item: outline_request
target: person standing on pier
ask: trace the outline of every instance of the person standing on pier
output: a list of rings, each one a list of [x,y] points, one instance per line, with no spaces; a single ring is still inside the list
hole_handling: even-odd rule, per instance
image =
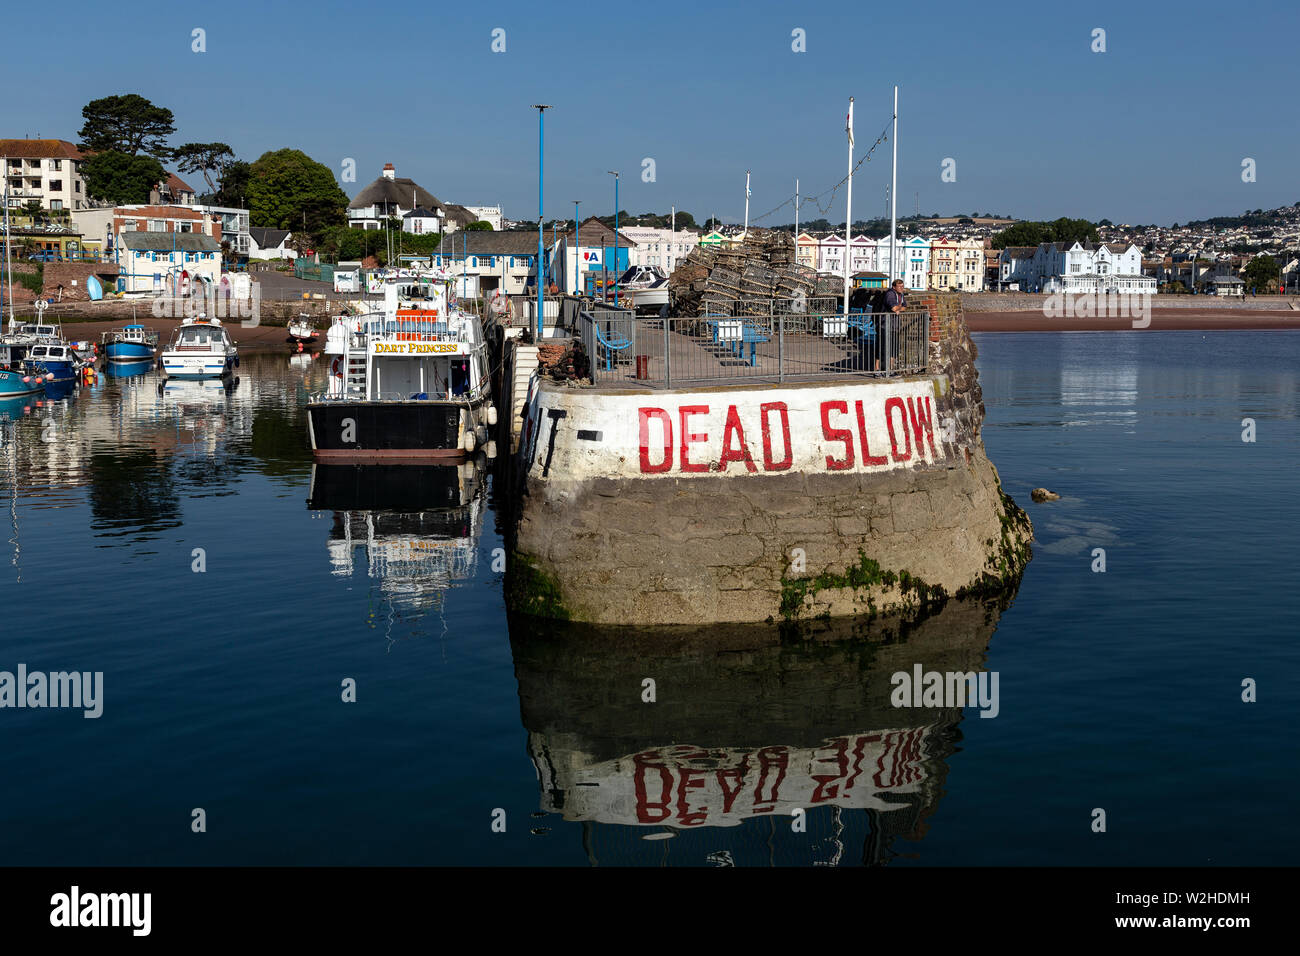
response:
[[[901,325],[900,321],[891,317],[902,313],[906,308],[906,299],[903,279],[895,279],[884,297],[884,309],[886,314],[878,318],[876,325],[876,370],[880,371],[880,358],[886,356],[886,345],[889,345],[886,371],[890,370],[893,364],[892,360],[897,353],[898,344],[897,339]]]

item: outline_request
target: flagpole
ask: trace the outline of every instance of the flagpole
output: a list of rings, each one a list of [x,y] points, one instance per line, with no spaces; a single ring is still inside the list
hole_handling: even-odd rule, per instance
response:
[[[844,274],[844,316],[847,324],[849,310],[850,284],[849,258],[852,217],[851,212],[852,205],[853,139],[853,109],[854,99],[850,97],[847,121],[848,143],[848,166],[846,215]]]
[[[800,233],[799,232],[799,179],[796,177],[795,214],[795,261],[797,267],[799,260],[799,250],[798,241]]]
[[[894,278],[901,277],[894,274],[896,262],[896,205],[897,183],[897,120],[898,86],[894,85],[894,103],[891,140],[892,140],[893,159],[892,182],[890,195],[891,207],[891,246],[890,250],[891,284]]]
[[[749,210],[750,190],[750,171],[746,171],[746,192],[745,209],[744,228],[741,236],[747,236]]]

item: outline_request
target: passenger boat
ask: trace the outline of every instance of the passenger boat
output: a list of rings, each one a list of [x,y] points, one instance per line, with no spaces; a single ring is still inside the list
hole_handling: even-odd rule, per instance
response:
[[[101,342],[106,357],[109,362],[136,362],[153,360],[159,340],[158,332],[137,324],[131,324],[123,327],[102,333]]]
[[[315,460],[322,462],[385,463],[443,462],[466,458],[478,447],[495,448],[486,444],[489,427],[497,423],[488,370],[488,352],[479,318],[455,306],[452,275],[439,271],[416,278],[393,279],[384,285],[384,310],[355,317],[337,317],[327,332],[324,354],[329,361],[327,391],[312,397],[307,406],[309,437]]]
[[[201,312],[197,317],[188,318],[175,330],[167,347],[161,354],[162,369],[170,378],[223,378],[232,374],[238,363],[237,348],[219,319],[209,319]]]

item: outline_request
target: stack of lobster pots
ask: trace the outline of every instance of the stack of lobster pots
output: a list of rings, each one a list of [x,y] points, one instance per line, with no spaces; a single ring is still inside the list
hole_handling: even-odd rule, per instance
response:
[[[750,231],[742,245],[730,248],[697,246],[670,276],[669,283],[672,312],[679,316],[700,316],[710,314],[770,314],[773,299],[791,299],[803,295],[809,298],[842,295],[842,280],[838,285],[832,277],[822,277],[812,269],[796,263],[794,236],[788,232],[755,229]]]

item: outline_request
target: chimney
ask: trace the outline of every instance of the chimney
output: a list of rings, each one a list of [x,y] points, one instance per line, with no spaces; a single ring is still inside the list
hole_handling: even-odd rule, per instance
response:
[[[391,180],[395,179],[395,166],[391,163],[386,163],[383,168],[382,174],[384,178]]]

